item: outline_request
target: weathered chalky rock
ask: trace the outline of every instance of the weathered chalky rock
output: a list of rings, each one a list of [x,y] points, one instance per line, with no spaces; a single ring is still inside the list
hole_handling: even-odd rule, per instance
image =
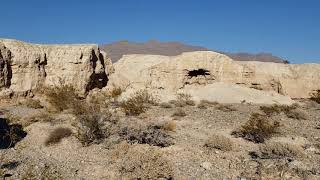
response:
[[[173,96],[178,92],[187,92],[195,96],[196,99],[226,100],[226,102],[238,102],[242,99],[247,102],[260,103],[280,103],[289,104],[292,102],[290,98],[305,98],[309,97],[310,92],[320,88],[320,64],[287,64],[256,62],[252,61],[248,62],[233,61],[232,59],[225,55],[210,51],[201,51],[197,52],[190,52],[177,56],[141,55],[127,55],[114,64],[115,72],[110,78],[110,85],[115,84],[126,89],[129,93],[137,89],[146,88],[158,93],[160,98]]]
[[[109,74],[114,71],[112,64],[106,53],[99,50],[98,45],[90,44],[68,45],[43,45],[27,43],[15,40],[5,39],[0,39],[0,89],[11,89],[14,93],[27,95],[35,89],[44,85],[59,85],[62,83],[73,85],[81,94],[85,94],[90,90],[94,88],[101,88],[107,85]]]

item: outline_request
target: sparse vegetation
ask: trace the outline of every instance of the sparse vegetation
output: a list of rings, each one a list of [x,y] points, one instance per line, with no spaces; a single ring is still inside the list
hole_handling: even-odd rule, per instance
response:
[[[224,112],[228,112],[235,111],[237,110],[233,107],[231,106],[233,105],[227,104],[218,104],[216,107],[217,109],[223,111]]]
[[[165,108],[172,108],[173,107],[172,104],[165,102],[161,103],[160,102],[160,107]]]
[[[78,101],[80,98],[77,94],[73,86],[69,85],[66,85],[61,83],[60,86],[44,87],[41,90],[42,93],[46,96],[48,101],[56,111],[61,111],[72,108],[78,103],[80,103]]]
[[[261,157],[264,158],[268,159],[285,158],[289,158],[302,157],[303,155],[303,148],[296,145],[286,143],[276,142],[268,142],[264,144],[261,144],[259,148],[261,153]]]
[[[120,87],[117,87],[113,88],[110,92],[110,96],[113,98],[119,98],[117,97],[121,96],[122,92],[123,92],[121,88]]]
[[[137,92],[133,94],[133,96],[124,101],[120,103],[120,106],[126,114],[127,115],[133,115],[135,116],[145,112],[151,104],[152,105],[156,105],[157,103],[157,101],[153,95],[149,93],[145,90],[141,90],[143,91],[137,91]]]
[[[23,139],[26,135],[27,134],[23,129],[22,125],[13,123],[11,119],[4,119],[0,118],[0,149],[4,149],[14,147],[16,143]]]
[[[207,107],[210,107],[218,105],[219,103],[215,101],[201,100],[199,104],[197,106],[198,108],[203,109],[207,109]]]
[[[164,129],[166,131],[175,131],[176,129],[176,122],[174,121],[170,121],[166,122],[162,125],[162,129]]]
[[[39,109],[43,108],[43,107],[40,102],[40,101],[36,99],[29,98],[27,99],[21,104],[24,105],[30,108]]]
[[[271,106],[260,106],[260,110],[264,112],[267,116],[271,116],[279,114],[282,112],[283,113],[289,118],[297,119],[300,120],[304,120],[308,118],[308,114],[304,111],[305,110],[299,109],[300,105],[296,103],[295,103],[290,106],[288,105],[279,105],[275,104]]]
[[[165,154],[154,147],[146,145],[135,145],[121,144],[116,147],[115,151],[118,154],[114,156],[121,158],[119,165],[119,171],[124,179],[173,179],[174,173],[173,166],[170,162],[165,156]]]
[[[220,135],[213,135],[205,142],[204,146],[212,150],[213,149],[217,149],[223,151],[231,151],[233,149],[233,145],[232,141],[228,138],[224,136]]]
[[[59,143],[62,139],[68,137],[72,135],[72,133],[71,129],[67,128],[64,128],[60,127],[61,128],[56,128],[55,130],[50,133],[45,142],[46,147],[47,146]]]
[[[240,129],[232,132],[232,136],[233,135],[237,137],[241,137],[247,140],[257,143],[262,143],[266,140],[270,138],[279,131],[280,123],[277,121],[273,121],[266,116],[257,113],[253,113],[252,115],[251,113],[250,119],[243,125],[242,125]]]
[[[180,108],[176,109],[176,111],[171,115],[174,117],[183,117],[187,115],[186,112],[181,108]]]
[[[310,98],[311,100],[317,102],[319,105],[320,103],[320,89],[317,90],[309,95],[312,96]]]
[[[166,147],[170,146],[174,144],[172,138],[166,131],[161,128],[161,126],[154,125],[150,124],[152,125],[145,126],[131,127],[127,126],[121,129],[121,132],[119,133],[120,137],[130,143],[148,144],[150,145],[162,147]]]

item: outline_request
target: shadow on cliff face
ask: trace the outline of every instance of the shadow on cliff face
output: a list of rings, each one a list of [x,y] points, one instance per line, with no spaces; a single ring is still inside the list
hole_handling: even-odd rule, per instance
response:
[[[104,58],[102,54],[100,53],[98,58],[93,50],[92,52],[92,58],[91,62],[93,66],[94,71],[92,75],[90,77],[88,85],[87,83],[86,92],[87,92],[95,88],[99,88],[100,89],[106,86],[108,82],[108,77],[105,71],[105,67]]]
[[[10,87],[11,83],[12,76],[11,59],[11,51],[6,48],[5,46],[1,45],[0,46],[0,88],[3,87]]]
[[[9,124],[7,120],[8,119],[0,118],[0,149],[4,149],[14,147],[16,143],[23,139],[27,134],[23,129],[21,125],[19,124]]]

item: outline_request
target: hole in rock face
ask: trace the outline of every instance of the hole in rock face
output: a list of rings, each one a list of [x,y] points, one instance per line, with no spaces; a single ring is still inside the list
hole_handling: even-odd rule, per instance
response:
[[[188,77],[190,78],[199,76],[203,76],[210,75],[210,71],[203,69],[195,69],[197,70],[192,70],[188,71]]]

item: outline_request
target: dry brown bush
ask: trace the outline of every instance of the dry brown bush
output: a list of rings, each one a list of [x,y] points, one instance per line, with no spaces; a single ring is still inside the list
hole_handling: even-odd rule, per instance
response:
[[[174,121],[168,121],[170,122],[166,122],[162,125],[162,129],[164,129],[166,131],[175,131],[176,129],[176,122]]]
[[[183,117],[187,115],[185,111],[183,109],[180,108],[176,109],[176,111],[171,115],[174,117]]]
[[[210,107],[214,106],[219,105],[219,103],[215,101],[201,100],[197,107],[201,109],[207,109],[205,108]]]
[[[37,122],[55,122],[55,120],[54,115],[48,112],[42,112],[34,114],[33,114],[22,119],[21,124],[25,127],[29,126],[30,125]]]
[[[165,130],[163,130],[161,126],[150,124],[152,125],[146,125],[138,126],[140,125],[131,126],[127,126],[123,127],[119,133],[120,137],[130,143],[148,144],[153,146],[166,147],[170,146],[174,144],[173,139]]]
[[[282,113],[283,113],[289,118],[297,119],[300,120],[304,120],[308,118],[308,114],[304,111],[305,110],[299,109],[300,105],[296,103],[295,103],[290,106],[288,105],[279,105],[275,104],[271,106],[260,106],[260,110],[264,112],[265,114],[269,116],[276,115]]]
[[[261,153],[261,157],[266,159],[285,158],[289,158],[302,157],[304,153],[303,152],[303,148],[296,145],[286,143],[276,142],[268,142],[264,144],[261,144],[259,148]]]
[[[132,145],[121,143],[114,148],[114,155],[111,157],[116,157],[117,165],[122,178],[125,179],[173,179],[174,173],[173,165],[167,158],[164,153],[160,151],[156,148],[148,145],[140,145],[138,144]]]
[[[225,104],[220,104],[216,106],[217,109],[222,111],[227,112],[235,111],[237,110],[233,107],[231,106],[233,105]]]
[[[113,88],[110,92],[110,96],[113,98],[118,98],[120,95],[121,97],[121,95],[123,91],[120,87],[117,87]]]
[[[268,118],[267,116],[256,113],[252,113],[254,114],[251,114],[250,119],[238,130],[233,131],[232,134],[233,135],[237,137],[241,137],[247,140],[257,143],[263,143],[265,140],[270,138],[279,131],[280,124],[278,121],[274,121]]]
[[[151,105],[155,105],[157,104],[157,100],[156,99],[153,95],[149,93],[145,90],[141,90],[143,91],[137,91],[137,92],[133,94],[133,96],[124,101],[120,103],[120,106],[126,114],[127,115],[133,115],[135,116],[145,112],[148,108]]]
[[[67,128],[65,128],[59,127],[61,128],[57,128],[50,133],[45,142],[46,147],[47,146],[59,143],[62,139],[68,137],[72,135],[72,133],[71,129]]]
[[[316,103],[320,104],[320,89],[316,90],[315,92],[311,93],[311,94],[310,97],[311,95],[310,99],[313,101],[318,102]]]
[[[40,101],[35,99],[29,98],[27,99],[21,104],[24,105],[30,108],[39,109],[43,108],[43,107],[40,102]]]
[[[62,84],[59,86],[43,87],[40,92],[44,94],[47,98],[48,102],[53,106],[54,110],[58,111],[62,111],[68,109],[73,108],[74,105],[78,103],[78,99],[80,99],[75,90],[73,86],[69,85],[64,85]]]
[[[300,120],[304,120],[308,119],[308,113],[305,111],[301,109],[295,109],[291,110],[287,112],[286,111],[286,116],[290,118]]]
[[[213,149],[218,149],[224,151],[231,151],[233,149],[233,145],[232,141],[228,138],[224,136],[220,135],[214,135],[209,138],[208,137],[207,141],[206,141],[204,146],[212,150]]]

